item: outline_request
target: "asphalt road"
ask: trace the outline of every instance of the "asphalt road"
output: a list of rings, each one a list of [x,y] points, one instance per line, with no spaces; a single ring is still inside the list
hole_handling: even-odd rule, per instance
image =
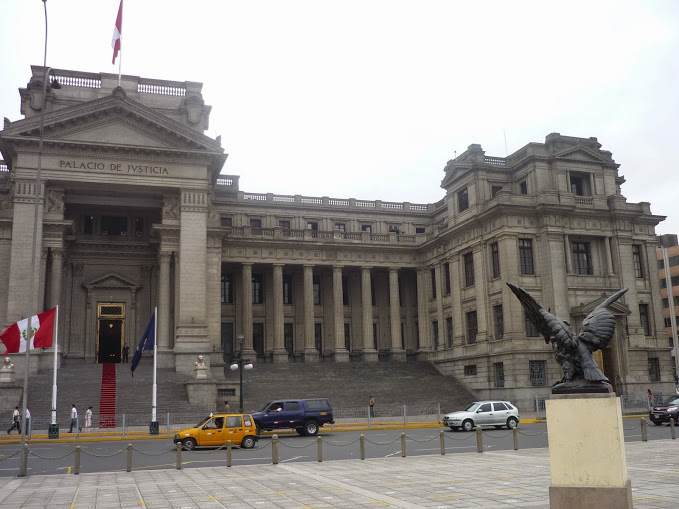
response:
[[[322,433],[322,461],[360,458],[360,435],[365,435],[365,458],[402,457],[401,433],[406,432],[406,456],[441,454],[440,432],[443,431],[446,454],[477,451],[476,432],[451,431],[447,428],[429,428],[423,429],[354,431]],[[172,439],[85,442],[81,443],[80,473],[126,471],[128,443],[132,445],[132,469],[140,470],[176,468],[177,455]],[[74,473],[76,443],[29,443],[28,475]],[[305,437],[294,435],[282,435],[279,441],[279,463],[318,461],[318,441],[316,437]],[[272,463],[272,440],[270,436],[262,436],[254,449],[244,450],[234,447],[232,453],[232,466]],[[182,452],[182,468],[225,466],[227,462],[227,449],[208,448]],[[518,430],[519,448],[543,448],[548,446],[546,424],[521,424]],[[19,469],[19,444],[0,445],[0,476],[16,476]],[[483,450],[513,450],[512,431],[491,429],[483,432]],[[624,420],[625,442],[641,441],[641,433],[638,420]],[[648,440],[665,439],[670,438],[670,429],[666,426],[659,427],[648,425]]]

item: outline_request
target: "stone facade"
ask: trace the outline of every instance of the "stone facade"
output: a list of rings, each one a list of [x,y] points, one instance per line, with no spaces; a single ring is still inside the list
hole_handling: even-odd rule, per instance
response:
[[[672,348],[673,362],[675,380],[679,381],[678,375],[679,371],[679,336],[678,332],[679,326],[679,244],[677,240],[677,235],[663,235],[658,238],[659,242],[657,253],[658,271],[660,281],[664,323],[666,332],[670,340],[670,344]]]
[[[527,289],[560,317],[569,317],[576,330],[589,311],[606,296],[626,285],[631,290],[611,308],[619,320],[616,336],[599,360],[619,393],[644,392],[649,384],[649,359],[657,359],[661,381],[652,384],[656,391],[673,385],[669,342],[663,326],[658,279],[652,275],[656,246],[654,227],[664,218],[651,214],[649,203],[629,204],[622,194],[618,165],[596,140],[549,134],[544,143],[531,143],[506,158],[488,157],[478,144],[446,164],[442,185],[446,196],[437,203],[423,204],[242,192],[237,177],[220,174],[226,158],[219,142],[204,135],[211,109],[203,101],[200,84],[123,76],[120,88],[115,75],[56,71],[62,89],[47,88],[42,157],[38,156],[44,68],[35,67],[28,87],[20,90],[24,119],[6,123],[0,141],[4,161],[0,175],[0,255],[7,261],[0,270],[0,315],[8,325],[25,315],[28,304],[26,282],[31,271],[40,276],[33,309],[60,306],[61,355],[91,362],[117,361],[123,342],[134,348],[154,308],[158,307],[158,362],[190,376],[198,353],[217,379],[243,335],[243,354],[262,362],[377,362],[382,359],[431,359],[443,373],[456,376],[481,397],[504,397],[524,404],[537,394],[548,394],[550,384],[561,376],[549,347],[527,328],[521,306],[504,283],[509,280]],[[37,266],[30,266],[36,171],[40,159],[42,172]],[[634,268],[638,261],[645,268],[640,275]]]

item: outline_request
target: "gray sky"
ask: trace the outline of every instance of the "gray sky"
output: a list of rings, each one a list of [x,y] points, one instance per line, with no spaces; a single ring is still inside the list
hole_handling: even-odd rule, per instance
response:
[[[605,150],[610,150],[627,181],[621,190],[630,202],[650,201],[652,213],[669,217],[657,227],[657,233],[679,233],[679,158],[672,147],[679,136],[679,1],[504,1],[352,0],[332,1],[124,0],[122,73],[152,78],[203,82],[205,102],[213,106],[208,136],[221,135],[224,148],[230,154],[222,172],[241,176],[240,187],[246,191],[428,203],[437,201],[445,195],[440,186],[445,163],[474,143],[480,143],[488,156],[506,156],[530,142],[542,142],[548,133],[597,138]],[[111,65],[111,41],[119,0],[48,0],[49,33],[47,65],[55,68],[117,73],[118,65]],[[20,118],[18,89],[29,81],[31,64],[42,65],[44,37],[43,3],[39,0],[1,0],[0,5],[0,115],[15,120]]]

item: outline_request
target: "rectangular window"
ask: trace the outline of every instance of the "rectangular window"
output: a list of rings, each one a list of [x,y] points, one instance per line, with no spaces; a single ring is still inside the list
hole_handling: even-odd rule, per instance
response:
[[[495,387],[505,387],[504,366],[502,362],[494,363],[495,381]]]
[[[519,186],[520,194],[524,195],[528,194],[527,187],[527,181],[523,180],[525,181],[520,182]]]
[[[450,263],[445,263],[444,266],[444,270],[445,284],[444,282],[445,291],[446,295],[450,295],[451,291],[450,276]]]
[[[279,220],[278,224],[281,229],[288,230],[291,228],[291,221],[289,220]]]
[[[502,304],[493,306],[493,312],[495,332],[495,339],[498,340],[502,339],[504,332],[503,309]]]
[[[398,234],[400,233],[400,227],[397,225],[389,225],[388,230],[389,233],[393,233]]]
[[[313,304],[316,305],[320,305],[321,303],[321,293],[320,276],[313,276]]]
[[[448,348],[452,348],[453,344],[453,321],[452,317],[447,317],[446,320],[447,345]]]
[[[345,349],[350,352],[351,352],[351,336],[350,329],[351,331],[350,323],[344,323],[344,341]]]
[[[262,220],[258,218],[250,218],[249,223],[251,227],[256,228],[261,228],[262,226]]]
[[[583,181],[582,177],[575,175],[571,175],[570,178],[571,193],[579,196],[583,196]]]
[[[432,324],[432,330],[433,340],[434,350],[438,350],[439,340],[439,326],[438,321],[433,321]]]
[[[263,274],[259,273],[252,273],[252,304],[263,304]]]
[[[649,381],[654,382],[660,382],[660,370],[659,359],[654,357],[648,357],[649,375]]]
[[[474,272],[474,266],[473,253],[469,252],[469,253],[464,254],[463,258],[464,262],[465,278],[465,286],[468,287],[475,285]]]
[[[83,233],[86,234],[93,234],[94,230],[95,218],[95,216],[91,215],[86,215],[85,217],[84,215],[83,229]]]
[[[524,311],[524,320],[526,336],[529,337],[537,337],[539,336],[539,332],[537,328],[531,321],[527,312]]]
[[[346,231],[346,227],[344,223],[335,223],[334,226],[334,230],[344,232]]]
[[[418,234],[425,234],[425,228],[423,227],[416,227],[415,229],[415,233]]]
[[[492,266],[492,270],[493,278],[499,278],[501,275],[500,267],[500,263],[499,246],[497,242],[490,244],[491,252]]]
[[[253,348],[259,357],[264,356],[264,323],[253,323]]]
[[[637,244],[632,246],[633,256],[633,262],[635,274],[635,278],[643,278],[642,259],[641,246]]]
[[[435,299],[437,298],[436,285],[435,269],[430,269],[431,281],[432,294],[432,298]]]
[[[476,342],[476,337],[478,332],[477,319],[477,315],[476,311],[466,312],[467,339],[467,343],[472,344]]]
[[[491,197],[495,197],[497,193],[501,191],[502,190],[502,186],[491,186]]]
[[[372,233],[372,225],[368,224],[362,224],[361,227],[361,231],[363,232]]]
[[[592,275],[593,272],[590,249],[590,243],[586,242],[572,242],[573,264],[573,269],[575,274],[582,275]]]
[[[122,216],[101,216],[101,231],[102,235],[119,236],[127,236],[127,218]]]
[[[662,299],[664,309],[665,308],[669,308],[669,299],[665,298]]]
[[[640,322],[646,336],[651,336],[652,334],[650,321],[649,308],[648,304],[639,304]]]
[[[284,323],[284,345],[285,349],[289,355],[293,355],[294,351],[293,352],[294,338],[294,323]]]
[[[464,368],[464,375],[467,376],[475,376],[477,373],[477,369],[476,365],[465,365]]]
[[[222,227],[232,227],[233,223],[233,221],[231,217],[226,217],[222,216],[221,218],[220,216],[220,223]]]
[[[293,279],[292,275],[288,274],[283,274],[283,305],[289,305],[293,304]]]
[[[320,323],[316,323],[315,322],[314,327],[315,349],[320,353],[322,353],[322,324]]]
[[[466,187],[457,193],[458,201],[458,211],[463,212],[469,208],[468,191]]]
[[[139,237],[144,235],[144,218],[142,217],[136,217],[135,220],[135,227],[134,225],[135,236]]]
[[[232,273],[221,273],[221,303],[230,304],[234,303],[234,298],[233,291],[234,293],[233,275]]]
[[[530,382],[532,386],[542,386],[546,385],[545,371],[546,365],[545,361],[529,361]]]
[[[533,260],[532,239],[519,239],[520,273],[526,275],[534,275],[534,270]]]
[[[317,231],[318,229],[318,222],[314,221],[307,221],[306,229],[312,230],[313,231]]]

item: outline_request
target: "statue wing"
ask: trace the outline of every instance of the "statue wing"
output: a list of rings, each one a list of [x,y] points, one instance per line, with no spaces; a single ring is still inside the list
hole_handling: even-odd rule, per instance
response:
[[[606,308],[611,304],[619,299],[629,289],[623,288],[602,302],[587,316],[583,322],[581,330],[577,337],[592,352],[606,347],[610,341],[613,335],[615,327],[615,318]]]

